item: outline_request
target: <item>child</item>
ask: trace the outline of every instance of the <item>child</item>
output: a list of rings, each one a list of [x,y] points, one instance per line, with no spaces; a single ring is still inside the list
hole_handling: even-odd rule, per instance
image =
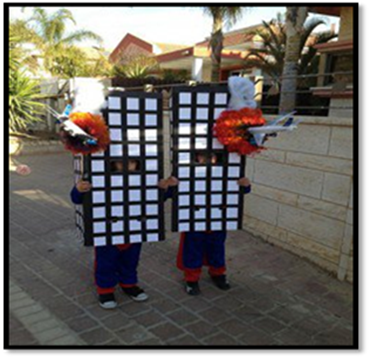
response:
[[[177,259],[177,267],[184,272],[185,288],[186,292],[190,295],[200,295],[199,281],[203,264],[209,265],[208,271],[214,284],[221,290],[228,290],[230,286],[227,280],[226,274],[225,255],[225,242],[227,234],[226,231],[211,231],[207,232],[191,232],[181,233],[180,242]],[[166,199],[172,196],[172,191],[171,187],[178,185],[178,179],[171,177],[166,180],[162,180],[159,184],[160,188],[164,189],[168,189],[165,195]],[[238,180],[238,184],[244,187],[245,194],[250,192],[251,184],[248,178],[242,178]],[[205,155],[201,154],[196,154],[197,163],[205,164],[207,159]],[[217,158],[215,154],[212,154],[211,159],[212,164],[217,164]]]
[[[94,264],[95,270],[94,274],[100,306],[105,309],[114,309],[117,305],[114,294],[115,287],[118,283],[124,293],[128,295],[133,300],[139,302],[147,300],[149,296],[137,284],[137,269],[139,261],[141,249],[141,243],[125,244],[110,246],[101,246],[95,247],[95,260]],[[83,195],[87,192],[91,190],[91,184],[87,181],[79,181],[71,192],[71,198],[73,203],[77,204],[81,204],[83,200]],[[123,162],[119,161],[112,162],[112,171],[123,172]],[[128,171],[135,171],[139,163],[135,160],[129,160]]]

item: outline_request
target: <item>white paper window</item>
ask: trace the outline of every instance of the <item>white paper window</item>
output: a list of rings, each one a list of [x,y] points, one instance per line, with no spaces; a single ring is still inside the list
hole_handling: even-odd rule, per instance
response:
[[[104,222],[94,222],[93,225],[93,231],[95,234],[104,233],[106,232],[106,223]]]
[[[214,219],[218,219],[222,218],[222,211],[218,208],[212,208],[211,211],[211,218]]]
[[[208,108],[197,108],[196,113],[196,118],[199,120],[207,120],[208,118],[208,112],[209,112]]]
[[[223,168],[218,166],[216,167],[212,167],[212,177],[216,178],[221,177],[222,177],[223,173]]]
[[[92,166],[91,168],[92,172],[103,172],[104,170],[104,161],[100,160],[99,161],[97,160],[93,160],[92,162]]]
[[[221,231],[222,229],[222,222],[211,222],[211,230],[214,231]]]
[[[182,104],[191,104],[191,93],[180,93],[179,96],[179,103]]]
[[[94,240],[94,246],[106,246],[106,237],[95,237]]]
[[[128,129],[127,132],[127,137],[128,141],[140,141],[140,130],[138,129]]]
[[[241,159],[240,155],[239,155],[236,153],[229,153],[229,162],[232,163],[240,163]]]
[[[152,190],[147,190],[146,193],[146,200],[151,201],[157,201],[158,199],[158,190],[154,190],[154,189]]]
[[[228,181],[227,186],[227,190],[230,191],[239,191],[239,186],[236,180],[231,180],[233,181]]]
[[[122,125],[121,116],[121,114],[119,113],[114,113],[112,112],[108,114],[108,121],[109,125],[115,125],[119,126]]]
[[[212,141],[212,148],[215,149],[223,149],[224,147],[224,145],[219,142],[215,137]]]
[[[128,145],[128,155],[131,156],[140,156],[140,145]]]
[[[215,104],[220,105],[227,104],[227,94],[225,93],[216,93],[215,96]]]
[[[159,228],[159,224],[157,219],[149,219],[148,221],[147,219],[146,225],[148,230],[157,230]]]
[[[146,208],[146,215],[158,215],[158,205],[147,205]]]
[[[108,97],[108,105],[109,109],[115,109],[113,110],[119,109],[117,110],[121,109],[121,101],[120,97]]]
[[[208,104],[209,102],[209,93],[198,93],[197,96],[197,104]]]
[[[227,218],[238,218],[238,209],[236,208],[227,208]]]
[[[178,174],[179,178],[189,178],[190,176],[190,168],[188,167],[180,167],[178,170],[179,173]]]
[[[190,200],[189,196],[181,195],[179,195],[178,200],[178,202],[180,207],[189,206],[190,204]]]
[[[187,232],[190,230],[190,226],[189,223],[179,223],[178,228],[180,233],[181,232]]]
[[[196,167],[195,170],[195,177],[198,178],[205,178],[206,176],[206,174],[207,168],[204,166],[200,167]]]
[[[99,151],[101,152],[92,153],[91,156],[94,157],[103,157],[104,155],[104,151]]]
[[[127,125],[130,126],[139,126],[139,114],[137,113],[128,113],[127,116]]]
[[[93,203],[104,203],[105,201],[105,192],[103,191],[94,191],[92,195]]]
[[[157,109],[157,99],[146,99],[145,102],[145,109],[148,111],[156,111]]]
[[[145,130],[145,137],[146,141],[156,141],[157,139],[157,130],[155,129],[149,129]]]
[[[179,120],[187,120],[191,119],[191,109],[189,108],[179,108]]]
[[[222,112],[226,110],[226,108],[215,108],[214,111],[214,119],[217,120],[220,116]]]
[[[127,98],[127,110],[139,110],[139,99],[137,98]]]
[[[198,192],[202,192],[206,191],[206,181],[195,181],[195,191]]]
[[[212,180],[211,185],[211,191],[213,192],[222,191],[223,182],[220,180]]]
[[[208,134],[208,124],[197,124],[195,130],[196,134],[199,135],[204,135]]]
[[[150,175],[146,175],[146,185],[149,186],[157,186],[158,184],[159,178],[158,180],[158,175],[152,174],[148,174]]]
[[[141,215],[141,206],[139,205],[130,205],[129,208],[129,215],[132,216],[137,216]]]
[[[196,138],[195,143],[195,148],[198,149],[206,149],[207,147],[207,138]]]
[[[195,205],[206,205],[206,196],[204,195],[195,195]]]
[[[112,190],[111,193],[111,201],[114,202],[122,202],[123,200],[123,191],[121,190]]]
[[[123,176],[116,175],[112,175],[111,178],[111,186],[114,187],[123,187]]]
[[[105,207],[97,207],[93,208],[93,218],[96,219],[100,218],[104,218],[106,214]]]
[[[188,209],[182,209],[180,210],[179,211],[179,220],[189,220],[190,218],[190,210]]]
[[[134,235],[130,235],[130,243],[141,243],[142,241],[142,235],[140,234],[136,234]]]
[[[156,160],[146,160],[146,170],[149,171],[157,171],[158,169],[158,161]]]
[[[105,186],[105,180],[104,176],[93,176],[92,179],[92,186],[95,188],[100,188]]]
[[[192,128],[191,124],[185,123],[180,123],[179,126],[179,134],[184,135],[190,135],[191,133],[191,128]]]
[[[141,200],[141,194],[140,190],[130,190],[129,193],[129,201],[134,202],[142,201]]]
[[[123,230],[123,221],[116,221],[118,222],[113,222],[111,226],[112,233],[113,232],[122,232]]]
[[[146,156],[157,156],[158,152],[157,147],[156,145],[147,145],[145,146]]]
[[[227,222],[226,227],[227,230],[236,230],[238,229],[238,225],[237,221],[229,221],[231,222]]]
[[[182,164],[189,164],[191,159],[190,153],[184,153],[180,152],[179,155],[179,163]]]
[[[150,242],[155,242],[159,241],[159,235],[156,233],[151,233],[147,235],[147,241]]]
[[[130,220],[129,223],[129,227],[130,231],[140,231],[142,229],[142,225],[141,221],[137,220]]]
[[[196,222],[195,225],[195,231],[206,231],[206,223],[202,222]]]
[[[238,204],[239,199],[238,195],[227,195],[227,204],[230,205],[234,205]]]
[[[179,149],[190,149],[190,147],[191,143],[190,138],[187,137],[185,138],[180,137],[179,140]]]
[[[145,117],[145,126],[151,127],[156,126],[157,126],[157,115],[153,114],[146,114]]]
[[[211,204],[214,205],[221,205],[222,203],[222,195],[212,195],[211,198]]]
[[[116,235],[112,236],[112,243],[113,245],[117,245],[124,244],[124,239],[123,235]]]
[[[240,168],[238,167],[229,167],[228,170],[228,177],[231,178],[238,178],[240,175],[239,176]]]
[[[196,219],[205,219],[206,217],[206,210],[204,209],[198,209],[197,211],[196,209],[194,215]]]
[[[123,217],[124,213],[124,209],[123,206],[112,206],[111,209],[111,215],[114,217]]]
[[[181,181],[179,182],[178,191],[181,192],[189,192],[190,190],[190,182],[188,181]]]
[[[119,129],[111,128],[110,131],[110,139],[113,141],[122,141],[122,134],[121,129]]]
[[[140,175],[129,175],[129,186],[140,186],[141,184],[141,179]]]
[[[122,156],[123,154],[123,149],[122,145],[118,144],[113,144],[111,145],[110,146],[110,155],[113,156]]]

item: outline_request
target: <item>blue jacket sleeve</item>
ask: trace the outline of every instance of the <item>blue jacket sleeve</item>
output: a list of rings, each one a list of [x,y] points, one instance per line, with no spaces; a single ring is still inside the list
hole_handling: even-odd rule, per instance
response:
[[[166,201],[168,199],[173,197],[174,190],[173,192],[173,187],[169,187],[166,191],[164,195],[164,200]]]
[[[77,189],[75,185],[71,191],[70,195],[71,199],[71,201],[75,204],[82,204],[83,200],[83,193],[80,193]]]
[[[244,187],[244,194],[247,194],[251,192],[251,185]]]

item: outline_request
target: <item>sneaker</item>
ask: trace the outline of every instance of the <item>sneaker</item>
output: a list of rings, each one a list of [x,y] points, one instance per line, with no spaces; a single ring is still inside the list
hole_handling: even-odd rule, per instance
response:
[[[117,303],[115,299],[114,293],[110,293],[106,294],[100,294],[99,297],[99,306],[105,309],[113,309],[117,307]]]
[[[129,296],[129,297],[135,301],[140,302],[144,301],[148,299],[148,295],[144,292],[144,290],[137,286],[133,286],[131,287],[122,287],[123,292]]]
[[[211,278],[213,282],[219,289],[224,290],[228,290],[230,289],[230,285],[227,280],[226,275],[218,275],[216,276],[211,276]]]
[[[192,282],[186,281],[185,284],[185,290],[189,295],[196,296],[201,294],[198,282]]]

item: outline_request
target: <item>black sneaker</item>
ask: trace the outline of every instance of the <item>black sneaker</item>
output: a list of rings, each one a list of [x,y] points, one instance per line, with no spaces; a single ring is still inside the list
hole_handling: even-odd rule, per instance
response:
[[[219,289],[224,290],[228,290],[230,289],[230,285],[227,280],[226,275],[218,275],[216,276],[211,276],[211,278],[213,282]]]
[[[198,282],[192,282],[186,281],[185,284],[185,290],[189,295],[196,296],[201,294]]]
[[[102,308],[107,309],[113,309],[117,307],[117,303],[115,299],[114,293],[109,293],[107,294],[100,294],[99,297],[99,304]]]
[[[148,299],[148,295],[144,292],[144,290],[137,286],[133,286],[131,287],[122,287],[123,292],[129,296],[129,297],[135,301],[140,302],[144,301]]]

